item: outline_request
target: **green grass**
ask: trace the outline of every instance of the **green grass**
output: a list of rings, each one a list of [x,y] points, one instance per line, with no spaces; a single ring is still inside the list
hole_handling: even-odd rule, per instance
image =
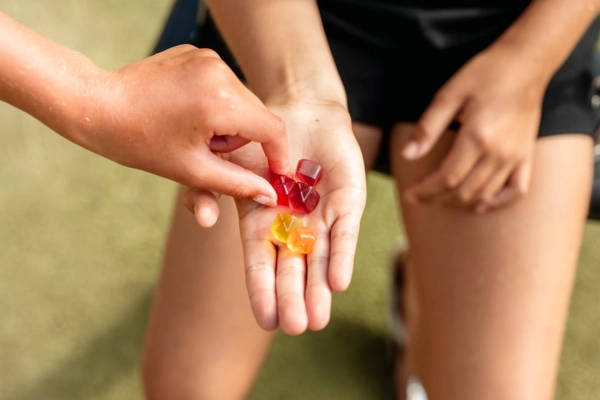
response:
[[[128,170],[90,154],[58,137],[33,119],[8,106],[0,105],[0,324],[0,400],[133,400],[141,398],[138,376],[140,343],[174,196],[174,184],[137,171]],[[383,399],[390,381],[386,373],[385,266],[387,251],[400,232],[390,180],[374,174],[369,179],[369,201],[363,223],[354,283],[348,292],[334,296],[334,317],[327,330],[294,338],[279,335],[251,399]],[[2,0],[0,7],[32,28],[83,53],[105,68],[115,68],[143,57],[149,51],[169,7],[169,0],[108,0],[83,2],[79,0]],[[564,400],[586,400],[600,397],[600,338],[600,290],[600,225],[588,224],[564,349],[557,399]]]

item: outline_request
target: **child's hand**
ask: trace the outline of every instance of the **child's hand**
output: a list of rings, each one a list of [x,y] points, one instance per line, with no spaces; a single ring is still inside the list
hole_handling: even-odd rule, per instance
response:
[[[317,238],[313,252],[307,256],[291,253],[284,244],[277,242],[269,230],[278,212],[292,212],[286,207],[267,208],[246,200],[237,201],[240,218],[240,225],[245,257],[247,286],[253,311],[260,326],[269,330],[279,326],[288,334],[299,334],[308,329],[317,330],[325,327],[329,321],[331,305],[331,290],[342,291],[348,287],[351,278],[360,222],[366,199],[365,171],[361,152],[351,129],[351,120],[346,110],[339,105],[317,104],[293,104],[270,109],[285,121],[290,144],[291,166],[289,175],[293,175],[298,160],[303,158],[312,160],[324,168],[323,178],[315,187],[322,199],[314,211],[302,217],[304,224],[315,231]],[[267,176],[268,169],[263,155],[255,144],[251,144],[228,155],[233,162]]]
[[[522,64],[506,49],[493,47],[474,58],[459,71],[439,92],[418,123],[411,140],[402,151],[407,159],[416,159],[425,155],[455,119],[461,124],[452,148],[437,170],[405,191],[405,195],[408,201],[473,208],[479,213],[508,204],[524,194],[528,189],[533,156],[533,149],[538,130],[543,96],[546,83],[534,69]]]
[[[239,198],[255,199],[263,204],[276,205],[276,193],[267,181],[250,171],[226,160],[213,152],[224,153],[240,148],[252,140],[260,143],[272,170],[283,173],[288,167],[288,150],[285,127],[280,118],[271,113],[237,78],[215,52],[190,46],[179,46],[113,72],[102,75],[95,80],[91,99],[79,121],[84,123],[75,136],[81,145],[120,164],[147,171],[197,189],[230,195]],[[212,225],[215,219],[199,218],[199,222],[206,227]]]
[[[187,45],[176,47],[114,71],[103,70],[82,55],[59,45],[26,28],[0,11],[0,99],[30,114],[66,138],[93,152],[126,166],[143,170],[201,190],[227,194],[234,197],[254,199],[263,204],[276,205],[276,193],[267,181],[252,172],[225,160],[216,154],[232,151],[252,141],[261,143],[272,170],[283,174],[288,168],[288,150],[284,124],[278,117],[268,111],[258,98],[245,87],[214,51]],[[201,225],[208,226],[214,224],[214,214],[198,218]]]

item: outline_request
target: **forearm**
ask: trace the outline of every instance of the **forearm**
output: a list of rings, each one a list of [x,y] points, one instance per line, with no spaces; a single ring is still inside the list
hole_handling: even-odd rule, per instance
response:
[[[210,11],[224,37],[242,68],[251,88],[263,101],[268,102],[299,98],[312,98],[346,104],[345,92],[339,76],[324,33],[320,16],[315,0],[208,0]]]
[[[91,61],[80,54],[57,44],[28,29],[0,11],[0,100],[8,103],[30,114],[60,134],[75,142],[80,142],[81,138],[77,137],[78,130],[76,126],[86,123],[92,116],[86,114],[85,106],[86,102],[82,100],[91,96],[89,82],[98,78],[100,71]]]
[[[505,46],[515,51],[520,61],[524,61],[524,65],[528,66],[544,80],[549,81],[554,74],[563,63],[598,13],[600,8],[600,0],[534,0],[519,18],[496,42],[493,46]]]

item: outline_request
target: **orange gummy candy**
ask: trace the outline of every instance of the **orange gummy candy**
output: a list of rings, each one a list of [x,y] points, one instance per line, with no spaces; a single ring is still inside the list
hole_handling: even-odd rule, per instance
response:
[[[310,254],[312,251],[316,240],[314,231],[310,228],[306,227],[297,227],[291,231],[288,237],[287,242],[287,247],[293,252],[297,253]]]

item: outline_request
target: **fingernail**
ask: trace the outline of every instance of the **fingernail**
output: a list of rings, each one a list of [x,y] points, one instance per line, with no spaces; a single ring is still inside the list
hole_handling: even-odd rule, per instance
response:
[[[257,195],[253,200],[258,203],[267,206],[272,206],[276,205],[276,201],[272,199],[267,196],[263,195]]]
[[[404,157],[408,159],[412,159],[416,158],[419,154],[419,147],[420,147],[418,142],[414,140],[411,140],[404,148],[402,153]]]

